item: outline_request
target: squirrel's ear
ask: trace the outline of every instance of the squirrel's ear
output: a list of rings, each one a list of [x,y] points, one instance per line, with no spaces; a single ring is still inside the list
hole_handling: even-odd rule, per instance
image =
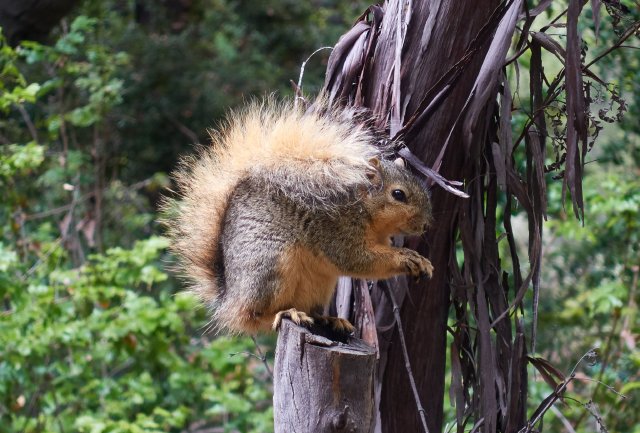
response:
[[[378,158],[374,157],[369,160],[370,168],[368,168],[366,173],[367,177],[371,182],[372,184],[376,185],[380,183],[382,179],[380,172],[381,163]]]
[[[406,169],[406,164],[404,160],[405,159],[403,159],[399,157],[400,158],[398,158],[394,160],[394,164],[400,168],[404,169],[405,167]]]

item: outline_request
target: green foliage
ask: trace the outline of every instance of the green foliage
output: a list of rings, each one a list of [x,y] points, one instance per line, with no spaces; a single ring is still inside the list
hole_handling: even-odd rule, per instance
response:
[[[563,401],[547,412],[541,431],[574,431],[580,433],[599,431],[640,433],[640,417],[632,408],[640,398],[640,362],[638,313],[640,256],[640,141],[637,119],[640,109],[638,70],[639,50],[619,48],[610,52],[589,69],[610,85],[605,87],[585,76],[595,110],[591,118],[590,133],[599,132],[597,144],[588,155],[584,180],[585,224],[575,220],[572,211],[562,197],[562,181],[553,181],[549,172],[547,193],[548,217],[544,226],[542,271],[536,346],[537,354],[568,375],[584,354],[597,347],[596,356],[580,362]],[[586,64],[607,51],[630,23],[638,19],[637,4],[624,0],[602,6],[600,27],[597,37],[593,15],[581,20],[583,49]],[[530,364],[529,389],[529,416],[553,391],[553,386]],[[565,124],[559,120],[557,109],[562,108],[561,104],[546,111],[547,126],[552,139],[564,138]],[[527,101],[527,83],[513,83],[515,101]],[[517,113],[513,119],[513,129],[518,132],[529,114]],[[515,229],[526,226],[526,220],[517,209],[513,216]],[[521,257],[526,257],[526,228],[522,239],[517,239]],[[555,160],[548,140],[546,165],[550,166]],[[561,64],[546,67],[547,77],[561,70]],[[638,37],[631,37],[624,45],[638,47]],[[565,8],[562,3],[551,7],[554,15]],[[562,46],[564,39],[561,31],[552,35]],[[525,155],[516,155],[516,163],[524,161]],[[507,242],[501,241],[500,248],[508,249]],[[525,318],[530,326],[531,319],[525,312]],[[615,391],[625,394],[626,398],[618,396]]]
[[[4,183],[3,181],[11,178],[17,175],[19,176],[28,173],[31,169],[36,168],[44,161],[44,147],[34,142],[30,142],[22,146],[13,144],[6,145],[2,148],[0,158],[0,186]]]
[[[269,380],[262,362],[245,354],[254,351],[253,341],[239,338],[213,338],[206,334],[208,314],[164,271],[166,239],[157,236],[155,205],[179,154],[200,140],[227,108],[241,103],[244,98],[273,92],[290,93],[289,79],[297,80],[300,64],[314,49],[332,44],[366,5],[360,2],[271,0],[251,4],[235,1],[146,2],[85,0],[57,31],[50,46],[25,41],[15,50],[0,40],[0,368],[0,432],[151,432],[217,428],[232,432],[269,432],[272,426]],[[633,409],[640,396],[640,354],[638,350],[638,276],[640,264],[640,142],[638,138],[640,50],[632,50],[609,54],[598,74],[617,84],[630,109],[622,128],[602,131],[606,145],[590,167],[585,184],[586,221],[584,228],[567,216],[560,205],[561,185],[551,186],[541,294],[538,351],[565,372],[590,348],[600,346],[600,362],[578,370],[627,394],[627,400],[590,381],[575,381],[570,396],[584,403],[596,401],[610,432],[639,433],[640,418]],[[579,433],[595,431],[599,428],[580,405],[567,398],[568,406],[557,406]],[[328,52],[322,52],[307,65],[304,84],[308,92],[319,88]],[[531,381],[531,409],[551,392],[547,384],[535,377]],[[544,418],[547,431],[562,431],[562,421],[551,413]],[[593,28],[585,28],[592,56],[598,53]],[[599,38],[610,41],[617,37],[603,25]],[[526,84],[521,83],[519,97],[526,98]],[[514,123],[523,123],[527,116],[516,114]]]
[[[100,255],[94,255],[81,267],[61,271],[54,262],[44,264],[27,279],[17,259],[17,253],[4,247],[0,248],[0,268],[4,281],[12,280],[13,284],[1,286],[0,297],[6,301],[0,319],[0,432],[18,431],[143,432],[180,431],[195,421],[216,423],[240,431],[268,432],[271,421],[270,396],[261,364],[233,353],[251,351],[254,343],[245,339],[221,338],[212,341],[192,336],[199,335],[206,319],[193,296],[184,293],[173,296],[164,286],[168,275],[159,267],[158,260],[167,245],[166,238],[153,237],[135,243],[132,249],[113,248]]]
[[[540,334],[539,344],[552,362],[563,363],[566,371],[585,353],[592,348],[598,347],[599,362],[579,368],[590,377],[598,380],[626,395],[623,399],[603,385],[589,381],[576,383],[572,390],[572,397],[585,403],[592,400],[601,408],[603,423],[610,431],[637,433],[640,420],[637,413],[627,411],[640,397],[640,351],[635,343],[640,331],[638,316],[638,275],[640,271],[640,180],[637,167],[629,167],[625,170],[615,165],[601,165],[590,170],[585,180],[586,221],[584,227],[565,215],[560,207],[552,209],[553,218],[548,223],[546,265],[544,279],[545,296],[541,297]],[[583,428],[575,431],[589,431],[588,426],[595,422],[590,414],[586,420],[584,406],[573,404],[561,410],[576,427],[585,424]],[[561,203],[557,199],[561,193],[558,186],[550,191],[550,203]],[[536,394],[548,393],[547,389]],[[619,413],[628,413],[620,418]]]
[[[231,432],[267,432],[273,430],[270,383],[263,362],[250,355],[256,348],[250,339],[208,336],[208,313],[163,270],[162,263],[171,260],[165,252],[167,240],[157,235],[155,206],[180,152],[204,137],[225,110],[251,95],[263,95],[272,91],[290,92],[289,79],[297,78],[300,63],[319,46],[333,44],[360,6],[331,1],[320,4],[275,0],[249,6],[236,2],[141,2],[88,0],[56,30],[50,46],[24,40],[15,50],[0,39],[0,296],[0,432],[152,432],[218,428]],[[305,88],[316,89],[321,81],[326,52],[307,66]],[[272,338],[262,344],[273,345]]]
[[[110,140],[117,144],[117,155],[109,153],[110,164],[118,166],[125,178],[136,176],[148,177],[157,172],[171,170],[179,154],[190,150],[188,146],[208,140],[207,131],[229,109],[252,97],[262,97],[270,93],[291,94],[290,80],[297,81],[300,65],[317,47],[332,45],[360,12],[363,2],[344,2],[333,0],[318,2],[303,2],[288,0],[271,0],[251,3],[224,0],[181,2],[128,2],[120,0],[84,1],[80,12],[98,19],[95,29],[95,37],[105,49],[115,52],[126,52],[128,63],[118,74],[123,83],[125,104],[112,114],[111,122],[117,125]],[[308,91],[317,90],[322,81],[328,50],[312,60],[306,69],[304,85]]]
[[[14,50],[0,40],[0,141],[0,285],[0,432],[85,431],[89,432],[180,431],[193,426],[222,427],[225,431],[264,432],[272,430],[271,396],[264,364],[245,355],[255,350],[251,339],[207,337],[207,314],[190,295],[178,292],[180,287],[162,268],[167,240],[155,235],[155,213],[151,204],[168,179],[162,171],[143,178],[138,166],[131,167],[136,177],[120,177],[119,170],[132,162],[117,147],[132,103],[133,72],[130,54],[104,42],[103,18],[79,15],[51,47],[27,41]],[[144,147],[167,148],[173,143],[158,146],[148,137]]]
[[[117,175],[116,167],[109,164],[114,112],[121,108],[125,93],[122,78],[129,64],[129,55],[120,51],[114,51],[98,41],[96,19],[79,16],[71,24],[68,32],[51,47],[25,41],[16,51],[3,44],[4,59],[12,73],[2,77],[3,89],[16,88],[0,95],[0,105],[11,107],[10,115],[0,120],[2,139],[7,142],[0,152],[0,185],[6,186],[1,193],[4,205],[0,207],[0,233],[21,246],[20,250],[25,260],[35,260],[43,251],[39,242],[56,240],[72,251],[71,261],[76,265],[81,263],[89,250],[107,245],[130,245],[138,238],[152,233],[154,216],[149,202],[167,182],[167,176],[160,173],[128,187],[117,177],[110,179],[106,177],[107,169]],[[32,99],[15,100],[16,89],[39,88]],[[28,83],[27,76],[40,80],[40,84]],[[47,191],[46,195],[39,194],[42,189]]]
[[[2,80],[0,82],[0,111],[6,114],[12,105],[27,102],[34,102],[40,87],[37,83],[28,83],[20,72],[16,63],[18,55],[12,48],[5,44],[0,32],[0,64]]]
[[[638,119],[640,115],[640,53],[636,47],[637,38],[630,38],[630,43],[606,56],[599,63],[599,74],[603,79],[616,85],[624,101],[627,113],[621,121],[621,128],[615,132],[615,137],[610,137],[606,142],[606,151],[599,155],[599,161],[606,162],[611,162],[621,166],[640,166],[640,148],[637,144],[637,138],[640,133],[640,123]],[[597,47],[592,49],[594,54],[602,51],[602,42],[609,43],[616,40],[628,27],[630,23],[640,19],[640,10],[635,2],[628,0],[622,0],[618,2],[606,4],[606,9],[613,12],[614,17],[604,14],[602,25],[597,40],[594,33],[591,43]]]

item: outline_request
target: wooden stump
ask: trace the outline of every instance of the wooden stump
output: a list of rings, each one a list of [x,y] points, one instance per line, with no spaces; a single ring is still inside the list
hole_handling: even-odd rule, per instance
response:
[[[375,350],[357,339],[349,338],[346,344],[334,341],[296,325],[288,320],[283,320],[277,343],[274,372],[274,419],[275,433],[319,433],[332,432],[369,433],[373,431],[375,419],[374,406],[374,369],[376,357]]]

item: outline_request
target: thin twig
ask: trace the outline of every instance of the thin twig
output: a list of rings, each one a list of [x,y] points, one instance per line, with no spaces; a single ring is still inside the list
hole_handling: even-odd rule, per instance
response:
[[[302,98],[302,83],[305,67],[306,65],[314,55],[323,50],[328,49],[332,50],[334,48],[330,46],[325,46],[317,49],[312,53],[307,58],[301,65],[299,77],[297,85],[296,95],[294,101],[294,105],[297,109],[298,100]]]
[[[106,153],[103,138],[104,134],[101,133],[99,124],[95,124],[93,130],[94,173],[94,183],[93,220],[95,224],[95,230],[91,239],[87,238],[90,247],[95,247],[98,252],[102,252],[102,232],[103,210],[103,203],[104,193],[106,189],[105,184],[106,180],[105,172],[106,168],[105,155]]]
[[[69,149],[69,136],[68,138],[66,123],[64,119],[65,107],[65,89],[64,84],[58,88],[57,92],[57,97],[59,102],[60,128],[60,136],[62,140],[63,148],[62,154],[63,156],[61,165],[66,166]],[[57,74],[57,71],[50,71],[51,78],[55,78]]]
[[[248,357],[252,357],[257,359],[262,360],[262,358],[254,353],[247,351],[243,351],[239,352],[233,352],[229,353],[229,357],[234,357],[240,355],[242,355]]]
[[[556,406],[551,406],[551,410],[562,423],[568,433],[576,433],[575,429],[573,427],[567,419]]]
[[[579,365],[587,358],[595,357],[597,348],[592,348],[582,355],[572,369],[570,373],[554,390],[539,406],[534,412],[535,415],[530,419],[527,422],[518,433],[531,433],[534,427],[544,416],[548,410],[550,410],[558,399],[562,398],[565,391],[570,382],[576,379],[576,371]]]
[[[267,362],[266,355],[262,351],[257,341],[254,336],[250,336],[255,344],[258,355],[252,352],[246,351],[228,353],[231,358],[238,355],[242,355],[255,358],[259,360],[264,364],[268,374],[273,380],[273,375],[272,371]]]
[[[519,137],[514,143],[513,148],[515,149],[526,135],[533,124],[532,119],[540,112],[547,108],[562,92],[563,88],[561,87],[557,88],[561,82],[565,72],[564,67],[557,75],[547,90],[547,96],[541,105],[539,109],[534,112],[526,122]],[[629,28],[618,40],[615,44],[597,56],[590,62],[582,67],[582,71],[586,71],[591,66],[616,49],[621,48],[623,43],[637,31],[640,27],[640,22]]]
[[[509,66],[512,63],[518,60],[526,51],[530,49],[530,44],[527,42],[520,50],[511,57],[505,61],[503,67]]]
[[[393,311],[397,327],[406,369],[414,396],[414,397],[423,427],[425,433],[429,433],[429,431],[426,420],[425,411],[421,403],[414,377],[411,367],[404,333],[398,306],[391,290],[386,282],[381,282],[380,285],[390,300],[393,306]]]
[[[198,134],[191,129],[183,123],[181,122],[168,112],[167,111],[163,111],[164,116],[178,129],[178,131],[188,138],[193,143],[198,143],[199,139]]]
[[[582,355],[581,357],[576,363],[571,371],[570,376],[574,376],[577,369],[580,364],[587,358],[596,358],[599,347],[593,347]]]
[[[59,207],[36,213],[27,215],[25,217],[25,221],[34,220],[44,218],[66,212],[72,207],[72,203],[70,203]],[[92,192],[81,197],[80,201],[83,201],[93,196]]]
[[[24,217],[26,221],[34,220],[44,218],[66,212],[75,204],[69,202],[68,204],[52,209],[32,214],[28,214]],[[147,187],[153,182],[153,178],[148,178],[125,187],[123,187],[127,193]],[[79,197],[77,201],[78,203],[83,202],[95,196],[95,189]],[[107,191],[112,185],[108,185],[104,187],[104,191]]]
[[[21,280],[24,281],[29,277],[52,255],[60,246],[64,244],[73,233],[73,229],[70,225],[56,240],[54,243],[44,255],[38,259],[34,265],[21,276]],[[77,187],[74,191],[72,201],[69,206],[66,217],[73,218],[74,211],[79,201],[78,190]]]
[[[606,389],[615,394],[619,397],[623,399],[627,399],[628,398],[626,395],[619,392],[616,389],[600,380],[587,377],[575,377],[574,380],[578,380],[596,383],[605,387]]]
[[[621,337],[625,335],[630,334],[632,327],[631,320],[633,320],[633,312],[637,310],[637,304],[635,300],[638,287],[640,270],[640,264],[638,265],[632,265],[630,268],[633,274],[632,281],[629,292],[628,298],[627,309],[630,313],[626,314],[623,323],[622,328],[620,332]]]
[[[640,22],[639,22],[632,26],[620,37],[616,43],[597,56],[590,62],[584,68],[588,68],[613,51],[619,48],[623,47],[623,43],[637,31],[640,29]]]
[[[602,360],[598,375],[597,382],[591,397],[593,401],[597,400],[601,388],[599,385],[609,364],[613,350],[614,338],[618,335],[617,328],[620,318],[620,314],[615,314],[612,325],[602,349]],[[576,428],[582,423],[586,416],[586,412],[583,412],[575,422]]]
[[[66,235],[65,237],[59,237],[54,241],[52,246],[44,253],[42,257],[38,258],[38,260],[24,273],[19,277],[22,282],[24,282],[60,247],[62,243],[66,238]]]
[[[270,377],[273,379],[273,373],[269,365],[268,364],[266,355],[262,350],[255,336],[253,334],[251,337],[256,347],[256,351],[258,352],[259,358],[263,363]]]
[[[37,130],[27,111],[25,109],[21,104],[15,104],[23,119],[31,135],[34,142],[39,143],[39,140]]]

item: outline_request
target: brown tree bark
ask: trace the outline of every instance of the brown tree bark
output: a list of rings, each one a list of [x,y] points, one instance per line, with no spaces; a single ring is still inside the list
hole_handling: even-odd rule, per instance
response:
[[[420,286],[399,279],[376,284],[342,281],[337,290],[338,312],[353,321],[363,339],[380,350],[376,382],[377,432],[424,432],[423,411],[430,431],[442,431],[446,332],[452,333],[450,395],[455,406],[456,432],[473,431],[512,433],[532,430],[558,394],[552,394],[540,404],[531,423],[526,420],[528,363],[547,377],[550,371],[566,385],[567,379],[547,361],[528,357],[523,320],[523,298],[532,291],[531,351],[535,351],[537,305],[540,289],[543,223],[546,213],[548,173],[563,181],[563,202],[568,191],[576,217],[583,217],[582,180],[585,157],[598,133],[603,115],[594,113],[592,86],[609,95],[612,102],[620,100],[617,92],[588,68],[614,47],[585,64],[579,21],[585,1],[568,0],[568,8],[530,31],[536,17],[542,17],[553,1],[541,0],[532,8],[523,0],[481,0],[468,3],[454,0],[387,0],[383,6],[372,6],[337,43],[330,57],[324,87],[325,97],[336,103],[370,109],[376,129],[387,132],[398,155],[403,157],[432,184],[434,223],[423,238],[408,245],[430,258],[435,266],[433,281]],[[527,262],[524,266],[519,259],[511,218],[515,206],[528,225]],[[512,97],[508,72],[513,72],[520,87],[519,59],[527,52],[528,100],[519,90],[516,104]],[[562,60],[565,67],[552,78],[544,73],[543,49]],[[618,47],[637,30],[637,24],[630,24],[614,44]],[[555,26],[566,29],[564,48],[555,35],[544,33]],[[520,131],[513,131],[512,112],[517,112],[525,124]],[[616,18],[629,12],[608,4],[607,11]],[[598,17],[601,2],[591,2],[592,16]],[[446,326],[450,309],[456,320]]]
[[[373,349],[356,339],[352,339],[346,344],[338,343],[311,332],[305,328],[296,325],[289,320],[284,320],[278,336],[274,370],[274,428],[276,433],[371,433],[375,420],[373,383],[376,353]]]
[[[410,358],[422,403],[425,407],[428,425],[431,432],[442,432],[446,355],[446,330],[449,307],[451,277],[449,270],[450,261],[456,259],[453,251],[457,217],[463,199],[437,187],[432,192],[434,223],[417,249],[431,259],[436,270],[433,279],[424,286],[409,285],[408,297],[403,302],[401,311]],[[446,70],[453,66],[463,55],[466,49],[499,2],[495,0],[481,0],[470,2],[449,1],[417,1],[407,29],[407,37],[403,46],[403,66],[400,77],[401,106],[406,106],[405,114],[400,116],[399,123],[403,124],[417,110],[422,98]],[[467,177],[469,152],[463,148],[461,128],[454,128],[458,113],[462,111],[482,61],[482,56],[478,55],[464,73],[456,87],[426,125],[418,131],[413,139],[406,143],[410,150],[430,167],[434,165],[444,143],[449,140],[450,150],[445,155],[440,172],[447,179],[459,180]],[[382,432],[421,432],[420,422],[409,386],[401,351],[397,347],[398,334],[395,330],[389,347],[387,366],[379,373],[382,383],[380,408]],[[369,92],[369,100],[374,101],[375,95],[373,87]],[[378,106],[376,111],[380,112],[391,107]],[[377,72],[378,78],[387,71]]]
[[[378,128],[388,130],[391,138],[400,131],[407,147],[426,165],[434,168],[447,179],[470,181],[483,168],[477,163],[484,150],[482,122],[470,130],[482,138],[473,143],[464,139],[461,115],[469,101],[473,86],[504,10],[497,14],[498,0],[463,2],[452,0],[429,0],[417,2],[390,0],[381,7],[373,6],[338,43],[330,58],[324,90],[332,100],[351,105],[367,107],[372,111]],[[422,241],[413,246],[430,258],[436,269],[432,280],[422,285],[408,284],[402,278],[389,282],[400,304],[410,360],[430,432],[442,431],[447,321],[450,303],[453,263],[456,259],[454,244],[461,219],[469,217],[467,207],[473,203],[435,186],[432,192],[434,222]],[[378,286],[370,291],[376,318],[377,340],[368,342],[379,346],[380,358],[376,385],[380,416],[376,432],[417,432],[423,430],[412,392],[394,324],[392,306]],[[443,95],[447,98],[428,114],[428,122],[412,118],[425,112],[425,104]],[[359,322],[362,335],[371,335],[371,330],[365,323]],[[491,113],[484,108],[483,117]]]

